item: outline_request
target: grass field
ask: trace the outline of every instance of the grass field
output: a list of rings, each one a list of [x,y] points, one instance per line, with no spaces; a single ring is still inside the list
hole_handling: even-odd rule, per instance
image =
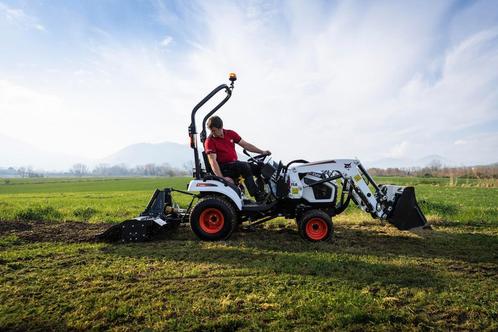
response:
[[[253,233],[235,233],[229,241],[214,243],[199,242],[185,226],[162,240],[150,243],[119,245],[92,242],[93,235],[115,222],[135,216],[142,211],[154,188],[173,186],[184,190],[189,178],[85,179],[0,180],[0,330],[86,330],[90,329],[139,330],[354,330],[498,330],[498,186],[491,181],[466,180],[450,183],[448,179],[414,178],[380,178],[379,182],[416,186],[417,197],[434,229],[403,233],[388,225],[382,225],[353,206],[334,220],[335,228],[334,240],[329,243],[307,243],[300,240],[293,220],[276,219]],[[188,196],[174,196],[181,205],[187,204]]]

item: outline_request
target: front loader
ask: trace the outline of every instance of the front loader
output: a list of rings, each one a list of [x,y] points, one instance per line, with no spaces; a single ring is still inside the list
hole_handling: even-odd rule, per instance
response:
[[[190,182],[186,191],[169,188],[156,190],[145,210],[138,217],[114,226],[99,236],[100,240],[131,242],[152,240],[155,235],[176,227],[180,224],[189,222],[192,230],[199,239],[209,241],[226,240],[241,223],[250,228],[280,216],[296,220],[301,237],[309,241],[322,241],[329,240],[333,233],[332,217],[342,213],[352,200],[361,210],[370,214],[373,218],[387,221],[402,231],[420,227],[429,227],[426,219],[416,201],[414,187],[377,184],[357,159],[337,159],[314,162],[298,159],[285,164],[271,160],[267,155],[252,156],[244,150],[253,169],[257,170],[255,174],[256,182],[262,191],[266,193],[266,198],[263,202],[255,203],[246,193],[243,185],[238,178],[233,178],[233,183],[215,175],[211,169],[205,151],[202,151],[202,165],[197,140],[196,113],[203,105],[221,91],[225,92],[225,98],[203,117],[200,139],[202,148],[206,139],[206,121],[230,99],[236,79],[235,74],[230,74],[230,85],[223,84],[217,87],[194,107],[191,114],[191,123],[188,129],[191,147],[194,153],[194,163],[193,178]],[[190,205],[185,209],[179,208],[173,201],[171,192],[177,192],[193,196]]]

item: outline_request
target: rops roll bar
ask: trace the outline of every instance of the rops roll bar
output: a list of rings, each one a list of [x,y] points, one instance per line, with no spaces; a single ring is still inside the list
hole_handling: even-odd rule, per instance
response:
[[[215,113],[219,109],[230,99],[234,85],[235,80],[237,79],[235,73],[230,73],[229,78],[231,82],[230,86],[223,84],[217,87],[213,90],[196,105],[192,111],[191,116],[191,123],[188,129],[190,140],[190,145],[192,149],[194,149],[195,177],[196,179],[200,179],[200,172],[201,168],[198,154],[197,141],[197,134],[195,120],[195,116],[197,111],[208,101],[213,97],[220,91],[224,90],[227,94],[225,98],[208,113],[204,118],[202,122],[202,130],[200,134],[200,138],[202,145],[205,141],[206,137],[206,130],[205,126],[207,121],[209,117]]]

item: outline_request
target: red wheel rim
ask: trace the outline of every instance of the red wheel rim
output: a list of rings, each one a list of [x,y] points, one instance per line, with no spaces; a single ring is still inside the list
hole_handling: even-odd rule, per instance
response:
[[[200,223],[200,228],[206,233],[211,234],[215,234],[222,230],[224,225],[224,217],[221,211],[215,208],[208,208],[203,211],[200,215],[199,219]]]
[[[320,240],[324,239],[327,235],[328,231],[328,226],[326,222],[322,219],[320,218],[312,218],[307,222],[306,227],[306,233],[309,238],[313,240]]]

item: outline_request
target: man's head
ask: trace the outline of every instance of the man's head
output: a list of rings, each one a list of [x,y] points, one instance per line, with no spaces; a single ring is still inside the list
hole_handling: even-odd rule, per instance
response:
[[[213,135],[213,136],[217,137],[222,135],[223,133],[223,122],[221,118],[217,116],[213,116],[209,118],[207,122],[207,126],[210,130]]]

